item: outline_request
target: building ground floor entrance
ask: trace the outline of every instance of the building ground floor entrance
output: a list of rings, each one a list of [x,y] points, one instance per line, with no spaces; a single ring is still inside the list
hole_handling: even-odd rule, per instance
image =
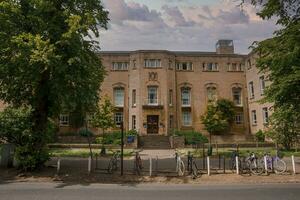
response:
[[[157,115],[147,115],[147,134],[158,134],[159,130],[159,116]]]

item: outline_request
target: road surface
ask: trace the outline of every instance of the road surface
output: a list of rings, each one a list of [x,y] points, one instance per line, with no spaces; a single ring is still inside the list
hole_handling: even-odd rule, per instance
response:
[[[255,199],[272,200],[300,200],[300,184],[282,184],[260,185],[182,185],[150,184],[128,185],[97,184],[87,185],[74,184],[54,183],[6,183],[4,184],[0,184],[0,199],[5,200],[85,200],[152,200],[216,200],[220,199],[225,200],[251,200]]]

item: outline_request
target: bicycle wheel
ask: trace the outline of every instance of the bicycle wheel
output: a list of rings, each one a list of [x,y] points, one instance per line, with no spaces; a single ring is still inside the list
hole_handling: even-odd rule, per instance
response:
[[[178,174],[179,176],[183,176],[185,172],[185,168],[184,163],[183,161],[179,161],[178,166],[179,164],[178,169]]]
[[[251,161],[250,164],[250,170],[252,174],[257,175],[261,175],[264,171],[264,161],[262,160],[255,159]]]
[[[276,159],[273,164],[274,166],[274,170],[276,174],[281,174],[285,172],[287,168],[286,165],[286,164],[283,160],[279,159]]]
[[[193,162],[192,167],[192,178],[195,179],[201,175],[201,174],[198,170],[198,168],[195,162]]]
[[[112,174],[113,170],[113,164],[111,159],[108,165],[108,170],[107,168],[108,173]]]

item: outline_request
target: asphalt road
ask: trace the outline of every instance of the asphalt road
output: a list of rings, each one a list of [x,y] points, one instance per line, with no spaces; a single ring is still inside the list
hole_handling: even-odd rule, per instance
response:
[[[178,200],[220,200],[254,200],[252,199],[261,200],[300,200],[300,184],[283,184],[261,185],[168,185],[150,184],[128,185],[102,185],[98,184],[86,185],[71,184],[37,183],[6,183],[0,185],[0,200],[7,200],[58,200],[119,200]]]

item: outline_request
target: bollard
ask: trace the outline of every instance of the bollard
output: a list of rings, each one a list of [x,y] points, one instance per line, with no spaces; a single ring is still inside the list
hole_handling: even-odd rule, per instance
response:
[[[95,166],[96,171],[98,168],[98,163],[97,165],[98,161],[98,154],[96,154],[95,157],[95,163],[96,161]]]
[[[88,161],[88,173],[91,173],[91,169],[92,161],[91,156],[89,156]]]
[[[218,168],[220,171],[221,167],[221,155],[219,153],[218,158]]]
[[[235,157],[236,161],[236,174],[239,174],[239,161],[238,156]]]
[[[208,155],[207,160],[207,171],[209,177],[210,175],[210,157]]]
[[[268,170],[267,161],[267,156],[264,156],[264,163],[265,173],[268,174]]]
[[[57,162],[57,174],[59,174],[61,165],[61,162],[60,157]]]
[[[158,174],[158,156],[156,156],[156,174]]]
[[[152,158],[150,155],[149,160],[149,175],[151,178],[152,174]]]
[[[295,162],[294,155],[292,155],[292,162],[293,174],[296,174]]]
[[[225,175],[225,166],[226,168],[225,163],[225,156],[223,156],[223,172]]]

